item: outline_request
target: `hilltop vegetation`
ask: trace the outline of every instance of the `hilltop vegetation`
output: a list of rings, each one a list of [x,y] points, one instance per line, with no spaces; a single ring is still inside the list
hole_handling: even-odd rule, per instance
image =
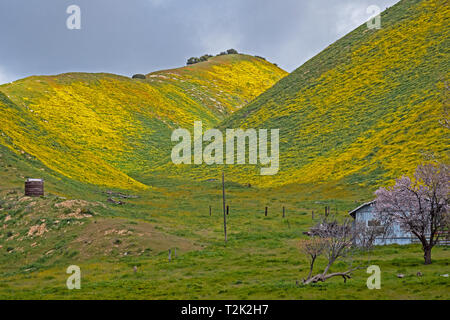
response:
[[[198,63],[207,61],[211,58],[213,57],[213,56],[209,54],[206,54],[200,57],[192,57],[187,60],[187,65],[190,65]],[[227,51],[219,53],[217,56],[219,56],[231,54],[239,54],[237,50],[233,49],[228,49]]]
[[[139,190],[148,187],[138,179],[141,173],[170,160],[170,135],[173,128],[192,126],[194,120],[202,120],[205,126],[214,126],[232,112],[246,104],[286,75],[284,71],[267,62],[245,55],[228,55],[210,59],[206,62],[183,68],[156,72],[146,75],[146,79],[130,78],[109,74],[68,73],[56,76],[33,76],[0,87],[0,116],[3,120],[0,129],[0,143],[14,152],[36,158],[52,171],[69,178],[94,185]]]

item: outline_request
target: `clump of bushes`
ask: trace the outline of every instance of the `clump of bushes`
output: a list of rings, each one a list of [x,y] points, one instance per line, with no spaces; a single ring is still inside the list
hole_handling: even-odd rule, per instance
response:
[[[209,54],[206,54],[200,57],[192,57],[187,60],[187,65],[192,65],[197,63],[204,62],[209,60],[209,58],[213,57],[213,56]],[[225,52],[222,52],[217,55],[218,56],[226,55],[231,54],[238,54],[238,51],[234,49],[229,49]]]
[[[207,54],[205,56],[204,54],[201,58],[200,56],[200,60],[201,62],[206,61],[210,58],[214,56]]]
[[[197,64],[196,63],[208,61],[209,58],[213,57],[212,55],[206,54],[202,56],[198,58],[199,57],[191,57],[189,60],[188,58],[187,65]]]
[[[200,62],[200,59],[196,57],[192,57],[187,60],[187,65],[190,65],[195,64]]]
[[[217,56],[220,56],[232,54],[238,54],[240,53],[236,50],[234,49],[228,49],[227,51],[219,53]]]
[[[146,79],[146,76],[142,74],[136,74],[132,76],[132,79]]]

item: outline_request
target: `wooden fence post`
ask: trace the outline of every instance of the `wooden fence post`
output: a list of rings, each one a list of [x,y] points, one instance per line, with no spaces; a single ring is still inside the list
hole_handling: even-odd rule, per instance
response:
[[[226,210],[226,214],[229,215],[229,205],[227,205]]]
[[[209,215],[212,216],[212,208],[213,207],[209,206]]]
[[[268,214],[268,207],[265,207],[265,215],[267,218]]]
[[[285,218],[285,207],[283,205],[283,218]]]
[[[171,253],[172,255],[171,249],[169,249],[169,253],[168,257],[169,259],[169,263],[171,260]]]

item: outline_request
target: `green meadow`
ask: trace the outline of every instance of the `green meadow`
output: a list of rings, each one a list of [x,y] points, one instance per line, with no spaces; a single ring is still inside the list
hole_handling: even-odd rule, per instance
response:
[[[299,240],[306,237],[303,233],[317,220],[326,205],[343,217],[363,200],[356,194],[346,201],[330,198],[319,199],[316,192],[309,193],[294,186],[270,189],[244,186],[231,182],[226,183],[227,205],[231,206],[227,218],[228,242],[224,243],[221,181],[198,182],[173,180],[162,177],[151,177],[146,183],[153,185],[153,190],[133,194],[139,198],[125,199],[126,205],[117,205],[107,202],[106,189],[97,188],[87,189],[81,185],[72,187],[88,201],[69,206],[66,198],[52,194],[39,198],[25,198],[19,180],[15,187],[1,190],[0,225],[8,226],[0,231],[0,269],[1,275],[0,298],[7,299],[450,299],[449,280],[441,275],[450,273],[450,252],[448,247],[436,247],[433,251],[433,265],[424,266],[420,245],[376,247],[371,253],[361,252],[334,264],[333,271],[345,270],[349,264],[362,267],[345,283],[338,277],[323,283],[305,286],[300,282],[308,273],[309,263],[297,247]],[[369,290],[366,285],[367,278],[366,267],[377,264],[381,269],[381,290]],[[68,290],[66,268],[77,264],[81,269],[81,290]],[[45,224],[47,231],[40,235],[28,236],[31,226]],[[287,216],[281,216],[283,205]],[[399,279],[397,274],[404,274],[405,278]],[[87,216],[77,218],[76,213]],[[268,217],[264,214],[267,205]],[[54,188],[50,181],[48,188]],[[172,253],[169,262],[169,248]],[[322,268],[325,261],[319,261]]]

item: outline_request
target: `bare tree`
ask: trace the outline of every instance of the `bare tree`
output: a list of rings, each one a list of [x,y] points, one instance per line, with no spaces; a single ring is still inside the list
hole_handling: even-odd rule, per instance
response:
[[[405,176],[397,180],[395,185],[391,188],[381,188],[376,191],[376,210],[378,219],[388,228],[392,229],[394,224],[398,224],[402,230],[409,232],[416,236],[421,242],[424,253],[425,264],[432,264],[431,251],[438,241],[441,234],[448,225],[449,193],[449,173],[448,166],[444,164],[429,163],[418,167],[414,175],[414,179]]]
[[[331,267],[336,261],[347,256],[354,246],[357,232],[355,230],[350,219],[346,219],[341,223],[334,217],[327,216],[321,222],[311,229],[308,234],[313,238],[301,244],[302,251],[309,255],[310,259],[310,271],[308,277],[302,281],[305,284],[323,282],[330,278],[340,276],[346,281],[351,278],[351,273],[359,268],[357,267],[341,272],[329,273]],[[319,255],[323,255],[327,260],[327,264],[323,271],[313,276],[314,263]]]
[[[315,262],[318,257],[319,256],[323,253],[326,247],[326,239],[322,239],[315,237],[314,238],[302,240],[300,241],[299,246],[300,251],[302,252],[309,257],[310,263],[310,268],[309,273],[307,279],[311,278]]]

